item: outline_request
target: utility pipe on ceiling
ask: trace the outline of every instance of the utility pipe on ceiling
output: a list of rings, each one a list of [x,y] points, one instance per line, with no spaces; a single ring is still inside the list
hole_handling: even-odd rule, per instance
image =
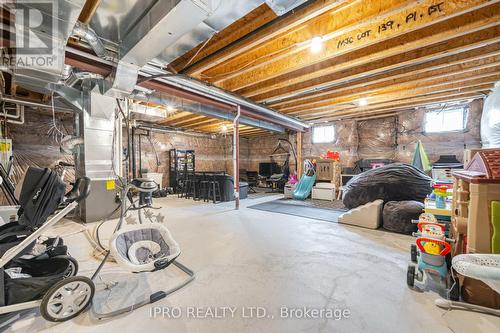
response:
[[[82,39],[86,41],[95,53],[98,56],[105,59],[108,55],[107,51],[104,45],[93,29],[88,26],[88,24],[85,24],[79,21],[77,21],[73,29],[73,35]]]
[[[37,108],[42,108],[51,109],[53,105],[47,104],[34,102],[32,101],[24,100],[6,96],[0,96],[0,101],[21,105]],[[75,111],[71,109],[58,106],[54,106],[54,108],[60,111],[70,112],[74,112]]]
[[[297,127],[301,127],[305,129],[309,128],[309,125],[297,119],[280,113],[236,95],[213,86],[207,85],[206,83],[184,75],[176,75],[165,78],[166,82],[177,84],[183,87],[194,89],[197,91],[206,95],[215,96],[224,100],[252,110],[256,110],[260,113],[281,121],[285,121],[290,123]]]
[[[175,108],[178,108],[189,112],[223,120],[233,121],[236,115],[229,110],[227,111],[223,111],[219,108],[196,101],[181,98],[180,103],[166,101],[165,99],[155,96],[141,97],[136,95],[134,99],[140,101],[162,105],[169,105]],[[281,126],[264,121],[260,121],[246,116],[240,116],[239,121],[243,124],[249,126],[256,127],[271,131],[278,133],[284,133],[285,129]]]
[[[304,123],[296,124],[297,120],[290,122],[291,118],[270,109],[260,106],[255,103],[244,100],[240,97],[233,95],[229,100],[228,96],[218,96],[211,90],[203,92],[203,89],[197,89],[190,87],[184,82],[167,81],[161,77],[153,80],[143,82],[138,85],[153,90],[192,100],[225,110],[234,112],[237,105],[244,105],[241,109],[241,113],[246,116],[260,120],[267,121],[294,131],[302,131],[310,126]],[[66,54],[66,63],[76,68],[86,71],[97,73],[106,76],[111,73],[113,64],[110,62],[96,57],[90,54],[68,47]],[[163,74],[168,75],[168,73],[158,68],[154,68],[155,72],[147,74],[143,72],[141,73],[148,75]],[[267,109],[266,115],[255,110]],[[274,118],[269,115],[276,115],[278,116]],[[87,61],[91,58],[92,62]],[[153,66],[151,66],[144,66],[149,68]]]

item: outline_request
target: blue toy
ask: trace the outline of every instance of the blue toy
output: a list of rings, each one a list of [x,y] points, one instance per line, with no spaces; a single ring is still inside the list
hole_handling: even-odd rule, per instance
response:
[[[310,161],[306,161],[306,170],[300,179],[293,192],[293,198],[297,200],[305,200],[309,196],[314,185],[316,181],[316,173],[313,165]]]
[[[439,278],[439,284],[444,285],[448,292],[448,298],[452,300],[458,300],[460,296],[458,281],[454,281],[449,273],[450,264],[449,260],[451,248],[450,242],[454,241],[445,237],[446,226],[435,222],[435,218],[431,220],[427,214],[422,214],[420,218],[424,218],[418,224],[418,232],[413,235],[417,237],[416,244],[411,245],[411,259],[413,263],[408,266],[407,277],[407,283],[409,287],[419,289],[425,289],[429,278]]]

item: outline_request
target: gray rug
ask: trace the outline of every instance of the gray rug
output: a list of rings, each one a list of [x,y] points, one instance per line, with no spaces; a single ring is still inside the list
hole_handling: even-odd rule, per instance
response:
[[[338,209],[320,208],[302,205],[291,203],[287,203],[288,200],[283,200],[279,199],[277,200],[271,201],[250,206],[248,208],[265,211],[308,218],[313,219],[330,222],[338,222],[338,217],[342,214],[349,210],[345,209]]]

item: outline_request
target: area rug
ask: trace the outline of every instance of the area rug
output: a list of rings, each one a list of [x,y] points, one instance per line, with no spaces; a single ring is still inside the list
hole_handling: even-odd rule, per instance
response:
[[[267,211],[277,213],[308,218],[318,220],[330,222],[338,222],[338,217],[344,213],[349,210],[342,208],[337,209],[325,208],[320,208],[287,202],[288,200],[279,199],[254,205],[247,207],[249,208],[263,211]]]

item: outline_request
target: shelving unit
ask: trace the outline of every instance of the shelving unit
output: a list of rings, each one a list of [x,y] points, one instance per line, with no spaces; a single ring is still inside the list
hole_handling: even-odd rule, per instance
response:
[[[195,150],[185,150],[171,149],[169,152],[169,183],[176,193],[184,180],[186,179],[188,174],[193,174],[195,171]]]

